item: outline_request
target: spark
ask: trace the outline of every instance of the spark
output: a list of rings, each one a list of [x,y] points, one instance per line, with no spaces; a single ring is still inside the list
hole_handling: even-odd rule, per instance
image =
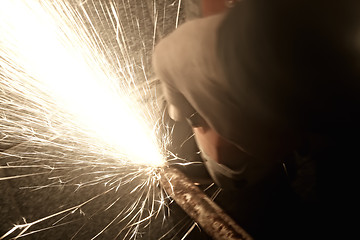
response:
[[[179,21],[179,17],[181,5],[181,0],[179,0],[178,4],[177,15],[175,26],[177,29],[178,27],[179,23],[178,19]]]
[[[158,189],[159,179],[157,168],[165,164],[168,135],[158,137],[160,111],[156,101],[156,95],[145,70],[144,49],[140,51],[138,59],[128,48],[128,41],[116,1],[103,2],[89,1],[76,2],[76,8],[68,1],[44,0],[1,0],[0,7],[0,135],[2,145],[9,149],[0,153],[1,169],[12,170],[31,170],[31,173],[0,177],[2,181],[35,176],[40,177],[46,174],[48,182],[35,186],[26,186],[21,188],[35,190],[66,187],[74,187],[74,192],[86,188],[100,185],[105,186],[105,190],[71,207],[65,208],[33,221],[17,224],[0,238],[5,239],[11,237],[15,239],[65,224],[64,221],[77,212],[81,215],[88,215],[83,209],[89,204],[105,197],[110,198],[99,211],[107,211],[119,204],[124,196],[109,197],[109,193],[121,191],[137,200],[125,205],[112,220],[105,224],[92,239],[99,237],[110,227],[121,222],[127,222],[117,235],[126,238],[135,239],[139,234],[140,225],[148,226],[152,217],[159,215],[165,205],[165,199],[169,197]],[[96,28],[99,23],[111,27],[116,40],[116,46],[109,45]],[[54,219],[50,226],[30,231],[35,225]],[[91,14],[86,7],[94,5],[95,14],[101,21],[95,23]],[[137,68],[142,70],[145,84],[138,82]],[[136,31],[140,30],[139,21],[135,19]],[[139,183],[135,188],[129,184],[135,182]]]
[[[156,140],[151,138],[152,134],[141,117],[141,112],[135,112],[142,108],[129,98],[129,87],[119,86],[117,75],[112,74],[100,53],[96,53],[96,47],[87,34],[72,15],[65,19],[59,14],[59,10],[66,10],[67,15],[71,14],[69,7],[64,3],[54,1],[51,5],[47,2],[40,3],[32,2],[26,4],[22,1],[4,1],[1,10],[1,28],[3,37],[1,38],[4,67],[5,72],[10,68],[9,63],[15,63],[23,68],[24,72],[30,76],[20,79],[19,85],[28,80],[27,84],[36,84],[36,88],[48,94],[56,105],[71,115],[72,124],[77,126],[99,142],[101,146],[110,146],[114,157],[134,161],[142,161],[146,164],[152,163],[156,165],[161,164],[162,158],[156,145]],[[72,29],[76,26],[76,32]],[[29,129],[29,133],[35,129]],[[141,147],[142,151],[137,150]]]

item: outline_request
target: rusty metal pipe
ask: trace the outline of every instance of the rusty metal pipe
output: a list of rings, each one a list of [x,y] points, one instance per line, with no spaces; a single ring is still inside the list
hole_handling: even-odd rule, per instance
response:
[[[161,176],[161,184],[164,189],[187,214],[200,225],[207,234],[215,240],[252,240],[253,238],[229,216],[213,201],[189,179],[187,177],[184,173],[174,168],[167,167],[160,172]]]

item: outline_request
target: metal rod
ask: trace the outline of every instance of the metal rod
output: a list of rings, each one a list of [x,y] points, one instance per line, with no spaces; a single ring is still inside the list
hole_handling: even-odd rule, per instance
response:
[[[183,173],[181,171],[174,168],[167,167],[160,172],[161,176],[161,184],[164,189],[187,214],[200,225],[207,234],[215,240],[252,240],[253,238],[229,216],[213,201],[201,190]]]

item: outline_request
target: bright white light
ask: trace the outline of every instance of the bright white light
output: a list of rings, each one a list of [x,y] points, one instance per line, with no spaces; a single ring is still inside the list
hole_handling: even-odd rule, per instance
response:
[[[89,39],[79,38],[87,35],[74,32],[74,24],[68,24],[55,12],[49,12],[50,7],[45,11],[42,5],[38,1],[18,0],[2,0],[0,4],[0,47],[7,56],[1,56],[10,59],[23,68],[25,72],[34,77],[27,80],[51,96],[58,105],[72,115],[74,119],[69,119],[85,132],[89,134],[96,143],[104,145],[104,152],[111,153],[117,158],[137,164],[156,166],[163,164],[164,159],[160,152],[154,132],[148,119],[144,118],[145,114],[140,111],[147,111],[129,96],[130,89],[123,86],[106,66],[106,62],[102,56],[96,52],[96,48]],[[80,28],[75,30],[80,31],[85,31]]]

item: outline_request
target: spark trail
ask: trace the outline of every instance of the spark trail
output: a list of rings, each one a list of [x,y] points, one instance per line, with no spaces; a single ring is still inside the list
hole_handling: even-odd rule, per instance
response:
[[[35,190],[56,188],[64,186],[73,187],[75,191],[96,186],[106,186],[103,190],[72,206],[65,207],[39,219],[16,225],[1,237],[0,239],[23,237],[75,221],[73,214],[86,215],[83,210],[89,204],[100,199],[107,198],[99,212],[114,209],[119,212],[113,219],[102,225],[98,232],[92,239],[99,237],[109,228],[121,222],[127,222],[116,235],[125,238],[136,238],[140,233],[141,227],[146,227],[153,217],[163,210],[166,196],[158,187],[158,179],[157,168],[164,164],[167,136],[156,137],[160,127],[159,120],[160,109],[155,100],[156,92],[148,83],[142,49],[137,60],[127,46],[128,40],[118,11],[119,7],[115,1],[102,2],[98,1],[73,1],[43,0],[1,0],[0,8],[0,128],[1,146],[4,151],[0,152],[1,169],[9,171],[20,168],[22,174],[0,177],[1,181],[38,176],[46,176],[47,183],[38,185],[24,187]],[[94,25],[103,24],[112,29],[118,51],[114,52]],[[133,194],[136,200],[125,204],[121,193],[128,195]],[[140,68],[146,81],[141,83],[136,72]],[[136,30],[140,32],[138,20],[127,16],[127,20],[135,21]],[[35,227],[52,219],[48,227]],[[94,14],[101,20],[95,24],[91,18]],[[93,5],[95,12],[90,13],[87,7]],[[134,181],[139,183],[133,188]]]

